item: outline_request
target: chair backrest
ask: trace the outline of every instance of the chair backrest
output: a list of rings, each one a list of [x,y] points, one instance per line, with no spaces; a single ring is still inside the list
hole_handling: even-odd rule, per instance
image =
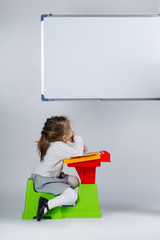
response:
[[[36,192],[34,186],[34,182],[32,178],[28,178],[27,185],[30,191],[32,191]]]

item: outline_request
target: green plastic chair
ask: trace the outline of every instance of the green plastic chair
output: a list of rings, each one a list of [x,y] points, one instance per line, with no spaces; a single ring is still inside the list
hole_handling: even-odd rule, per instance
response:
[[[58,219],[67,218],[100,218],[101,214],[99,208],[98,194],[97,189],[97,185],[95,184],[80,184],[79,186],[78,197],[77,201],[75,205],[76,206],[59,206],[49,210],[47,213],[42,216],[42,218]],[[49,193],[36,192],[34,189],[34,184],[33,179],[29,178],[28,177],[27,184],[25,202],[24,211],[22,215],[22,219],[35,219],[37,214],[38,204],[40,196],[41,196],[49,200],[54,198],[57,197]]]

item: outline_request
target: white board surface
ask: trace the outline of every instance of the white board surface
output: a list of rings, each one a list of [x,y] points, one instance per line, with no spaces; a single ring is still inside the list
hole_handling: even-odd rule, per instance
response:
[[[42,15],[41,28],[41,88],[42,100],[79,99],[160,99],[160,17],[156,16],[150,17],[149,16],[129,17],[88,16],[72,15],[54,15],[50,16]]]

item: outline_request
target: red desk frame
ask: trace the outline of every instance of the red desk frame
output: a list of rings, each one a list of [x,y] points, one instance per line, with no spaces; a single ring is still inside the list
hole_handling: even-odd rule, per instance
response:
[[[69,167],[75,167],[76,170],[81,180],[81,184],[95,184],[96,171],[96,167],[100,167],[101,166],[101,162],[111,162],[110,159],[110,153],[106,151],[100,151],[101,155],[100,159],[88,161],[83,162],[71,163],[66,165]]]

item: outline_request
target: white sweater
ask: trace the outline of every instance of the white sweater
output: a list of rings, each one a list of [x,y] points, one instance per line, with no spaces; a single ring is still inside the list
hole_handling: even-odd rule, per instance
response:
[[[74,143],[72,143],[69,141],[66,143],[65,143],[61,141],[52,142],[50,146],[47,151],[46,155],[44,156],[44,160],[40,162],[40,159],[39,161],[32,172],[32,173],[37,174],[48,177],[58,177],[60,174],[63,168],[63,159],[72,157],[73,156],[81,156],[83,155],[84,145],[83,140],[81,136],[75,136],[74,139]]]

